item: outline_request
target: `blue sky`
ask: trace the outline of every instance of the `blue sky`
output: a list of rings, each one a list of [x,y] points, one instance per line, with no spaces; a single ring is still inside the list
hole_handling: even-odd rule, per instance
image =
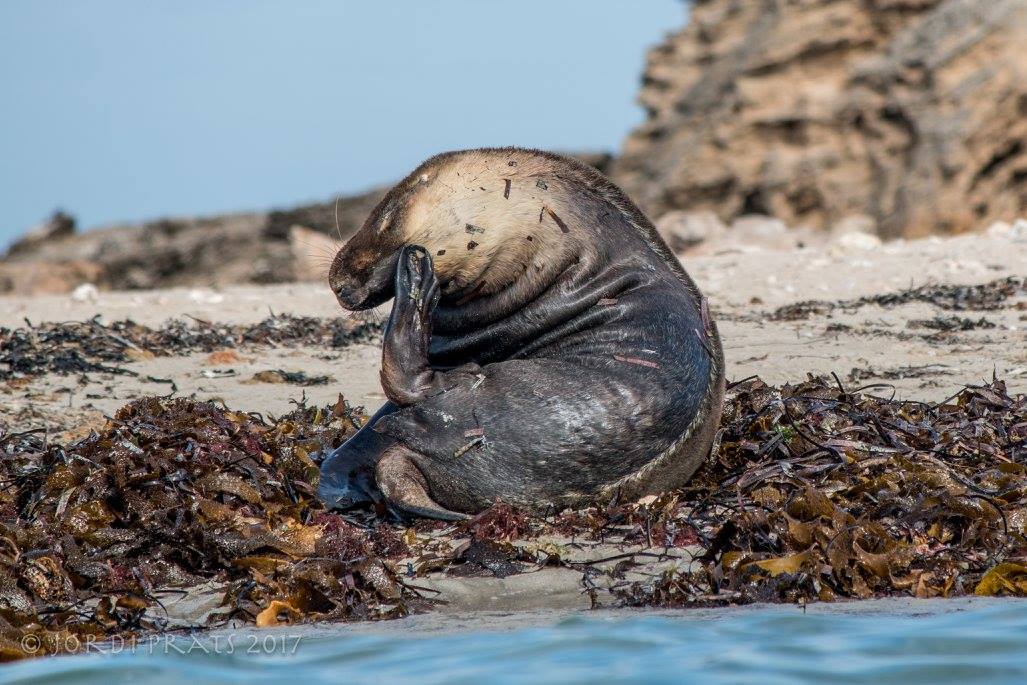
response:
[[[422,159],[441,150],[473,146],[516,144],[563,150],[616,149],[626,132],[643,117],[634,99],[647,47],[683,24],[687,10],[680,0],[498,0],[282,1],[0,0],[0,246],[59,207],[73,213],[84,228],[125,220],[284,206],[362,189],[400,177]]]

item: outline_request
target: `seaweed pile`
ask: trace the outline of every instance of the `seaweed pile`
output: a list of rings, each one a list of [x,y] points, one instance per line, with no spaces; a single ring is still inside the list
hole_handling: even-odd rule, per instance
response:
[[[225,324],[195,320],[188,322],[179,319],[171,320],[156,329],[127,320],[104,324],[97,317],[87,321],[31,324],[16,329],[0,328],[0,380],[51,373],[66,375],[93,372],[133,375],[133,371],[116,365],[152,356],[163,356],[193,352],[209,352],[255,345],[306,345],[337,349],[353,344],[372,341],[381,334],[381,323],[347,318],[326,318],[273,315],[256,324]]]
[[[339,445],[365,419],[340,399],[334,406],[317,409],[302,405],[277,420],[180,399],[146,398],[123,407],[103,430],[69,446],[46,444],[39,431],[0,435],[2,490],[0,494],[0,659],[22,657],[27,635],[38,653],[58,653],[97,639],[132,636],[174,627],[164,616],[163,601],[210,581],[224,594],[219,608],[204,619],[207,627],[233,620],[269,625],[310,615],[325,619],[381,618],[405,614],[410,594],[382,561],[404,552],[403,542],[392,528],[362,529],[323,511],[315,495],[318,468],[309,455]]]
[[[941,404],[901,401],[872,394],[881,385],[849,390],[838,379],[815,378],[776,389],[753,377],[730,387],[715,455],[688,487],[664,495],[540,515],[523,512],[503,503],[458,526],[422,520],[410,528],[384,518],[384,510],[342,515],[324,512],[315,495],[318,471],[313,455],[338,445],[366,419],[341,398],[333,407],[298,406],[278,419],[180,399],[146,398],[127,405],[99,432],[71,445],[48,444],[40,431],[0,434],[0,659],[24,657],[23,638],[32,634],[45,654],[70,649],[68,638],[130,637],[184,627],[169,620],[163,601],[207,582],[217,588],[218,605],[196,628],[251,621],[261,626],[301,621],[392,618],[433,606],[415,579],[435,574],[502,577],[554,565],[580,571],[582,592],[597,606],[692,606],[755,602],[804,602],[897,595],[944,598],[969,593],[1027,595],[1027,395],[1010,396],[1002,381],[967,387]],[[567,551],[595,543],[615,547],[615,553],[583,563]]]
[[[996,324],[983,316],[976,320],[971,318],[952,316],[947,317],[941,316],[936,316],[932,319],[922,320],[910,320],[906,326],[910,328],[925,328],[935,330],[941,333],[956,331],[969,331],[979,329],[996,329]]]
[[[788,321],[807,319],[811,316],[827,314],[836,309],[852,310],[869,305],[891,307],[916,302],[924,302],[948,311],[982,310],[987,311],[1001,308],[1007,300],[1020,294],[1027,294],[1027,279],[1011,276],[982,284],[970,285],[956,285],[950,284],[926,285],[895,292],[839,301],[807,300],[779,307],[770,316],[771,320]]]
[[[669,572],[653,583],[634,583],[617,590],[627,604],[673,606],[703,600],[719,602],[801,602],[894,595],[942,598],[970,593],[1027,595],[1027,395],[1009,396],[1002,381],[966,387],[947,401],[936,404],[885,398],[863,392],[879,386],[850,391],[821,377],[776,389],[753,377],[733,387],[726,407],[717,459],[687,488],[651,508],[643,523],[647,529],[671,530],[671,526],[690,526],[708,543],[696,569]]]

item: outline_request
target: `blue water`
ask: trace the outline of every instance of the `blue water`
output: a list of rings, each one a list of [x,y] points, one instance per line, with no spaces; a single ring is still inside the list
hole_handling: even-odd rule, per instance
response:
[[[964,602],[957,604],[936,603],[855,606],[803,612],[793,607],[655,615],[649,614],[574,614],[543,626],[489,631],[487,619],[473,632],[418,630],[412,635],[393,628],[384,633],[349,632],[336,626],[330,633],[239,632],[230,654],[225,634],[218,645],[195,643],[188,638],[127,652],[34,660],[0,668],[0,682],[11,683],[292,683],[299,685],[322,683],[448,683],[741,683],[1027,683],[1027,602]]]

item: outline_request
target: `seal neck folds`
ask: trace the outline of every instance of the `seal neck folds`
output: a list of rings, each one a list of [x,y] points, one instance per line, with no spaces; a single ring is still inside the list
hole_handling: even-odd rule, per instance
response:
[[[496,173],[492,168],[471,177],[461,192],[454,195],[452,211],[464,225],[467,243],[452,256],[448,247],[436,260],[453,259],[437,267],[443,274],[443,300],[433,316],[432,363],[442,366],[470,357],[480,364],[514,357],[553,342],[574,321],[573,331],[601,324],[613,311],[602,313],[590,311],[598,301],[616,299],[621,293],[648,280],[653,274],[652,260],[641,256],[652,251],[626,215],[600,195],[554,173],[551,166],[546,171],[532,169],[529,160],[512,173]],[[637,253],[638,259],[623,256]]]

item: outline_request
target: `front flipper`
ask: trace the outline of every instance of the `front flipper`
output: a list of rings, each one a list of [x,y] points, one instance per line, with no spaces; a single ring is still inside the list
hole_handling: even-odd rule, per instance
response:
[[[408,246],[402,249],[395,276],[395,300],[384,337],[381,382],[386,396],[397,405],[406,406],[421,400],[431,392],[436,380],[436,373],[428,364],[428,349],[431,337],[431,315],[439,301],[440,291],[429,254],[420,246]]]

